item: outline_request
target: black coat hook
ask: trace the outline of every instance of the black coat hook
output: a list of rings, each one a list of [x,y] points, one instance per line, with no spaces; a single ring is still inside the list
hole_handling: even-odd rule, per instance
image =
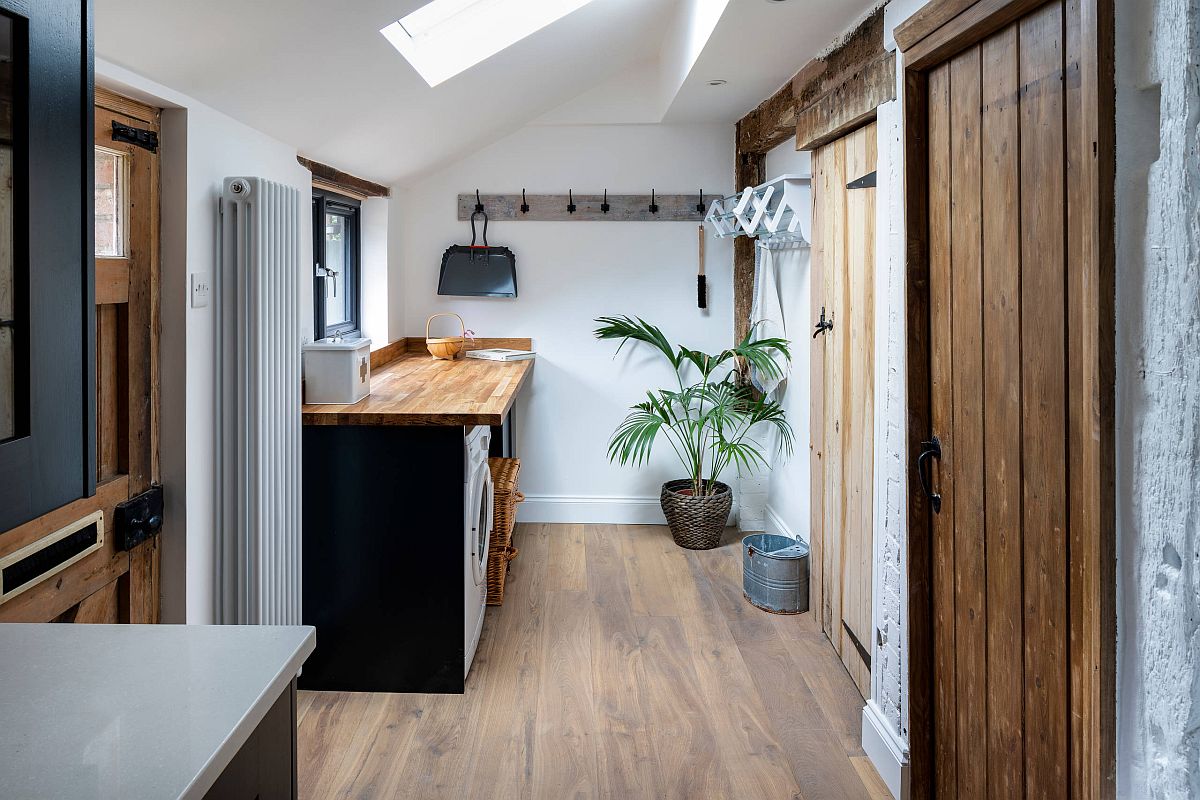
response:
[[[659,210],[659,206],[657,205],[656,200],[655,190],[652,189],[651,198],[651,202],[649,206],[649,212],[652,214],[657,214]]]
[[[699,193],[699,201],[696,208],[697,213],[703,214],[705,210],[704,205],[704,194],[702,188]]]
[[[484,206],[481,201],[480,196],[479,190],[477,188],[476,193],[476,198],[475,213],[481,213],[485,211]]]
[[[607,200],[607,191],[605,188],[603,196],[603,200],[601,206],[602,213],[607,214],[610,210],[610,205]]]
[[[522,203],[520,207],[521,213],[526,214],[530,211],[530,207],[527,202],[526,197],[526,191],[523,187],[522,192]]]
[[[567,209],[569,214],[574,214],[577,209],[576,205],[573,200],[573,190],[569,190],[569,201]]]

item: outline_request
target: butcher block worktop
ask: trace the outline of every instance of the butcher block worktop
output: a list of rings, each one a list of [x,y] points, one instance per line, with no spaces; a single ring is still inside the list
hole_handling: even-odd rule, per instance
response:
[[[321,405],[307,404],[303,406],[303,424],[308,425],[501,425],[514,402],[517,394],[530,377],[535,361],[497,362],[463,358],[453,361],[435,360],[426,352],[404,352],[372,373],[371,395],[354,405]]]

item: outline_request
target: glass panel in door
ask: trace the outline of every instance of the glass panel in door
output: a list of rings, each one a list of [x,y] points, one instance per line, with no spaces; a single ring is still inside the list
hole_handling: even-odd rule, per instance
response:
[[[24,73],[24,65],[16,63],[18,51],[14,41],[15,27],[12,19],[0,12],[0,442],[16,437],[24,426],[19,401],[24,388],[18,384],[22,357],[18,348],[22,347],[24,316],[21,312],[24,305],[23,289],[24,277],[18,271],[21,267],[16,260],[16,243],[14,220],[17,198],[15,184],[17,180],[16,164],[21,145],[16,139],[25,110],[17,107],[14,74]]]

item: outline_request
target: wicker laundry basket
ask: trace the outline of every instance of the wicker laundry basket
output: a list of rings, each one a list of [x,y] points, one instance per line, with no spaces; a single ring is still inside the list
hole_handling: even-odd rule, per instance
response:
[[[516,505],[524,500],[524,496],[517,490],[517,478],[520,467],[520,460],[511,458],[489,458],[489,464],[494,488],[493,527],[490,540],[487,569],[487,604],[494,606],[502,605],[509,562],[517,556],[519,550],[511,543],[516,521]]]

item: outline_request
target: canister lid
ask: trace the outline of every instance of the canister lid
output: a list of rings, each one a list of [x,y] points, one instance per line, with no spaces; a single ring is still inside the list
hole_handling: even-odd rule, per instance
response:
[[[302,347],[305,351],[316,350],[347,350],[351,351],[365,348],[369,348],[372,340],[368,338],[350,338],[346,339],[324,339],[306,344]]]

